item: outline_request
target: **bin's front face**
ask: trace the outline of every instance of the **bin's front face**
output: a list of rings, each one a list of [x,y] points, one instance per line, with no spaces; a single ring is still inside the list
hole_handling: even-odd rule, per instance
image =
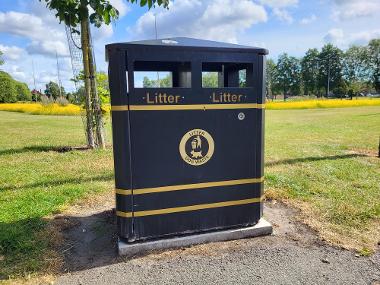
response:
[[[263,57],[253,53],[183,52],[177,50],[161,57],[160,61],[173,63],[177,60],[190,71],[186,87],[164,88],[134,88],[133,83],[129,85],[128,104],[123,106],[112,104],[117,198],[117,210],[121,236],[134,241],[171,235],[185,234],[254,224],[260,219],[262,211],[261,202],[263,176],[262,167],[263,104],[262,100],[263,78],[262,71]],[[127,51],[128,81],[134,82],[133,71],[140,67],[149,65],[149,52],[144,53],[133,49]],[[224,88],[202,88],[201,76],[202,72],[214,69],[219,70],[221,65],[225,73],[219,81],[228,86]],[[246,69],[246,87],[240,88],[236,72],[227,74],[228,66],[237,66],[236,62]],[[123,147],[126,161],[119,163],[115,158]],[[128,185],[118,185],[118,178],[123,174],[130,179],[125,180]],[[129,129],[121,132],[128,137],[119,138],[120,128]],[[120,96],[113,92],[111,83],[111,96]],[[179,71],[175,64],[172,70]],[[174,82],[178,76],[173,74]],[[146,65],[141,61],[148,61]]]

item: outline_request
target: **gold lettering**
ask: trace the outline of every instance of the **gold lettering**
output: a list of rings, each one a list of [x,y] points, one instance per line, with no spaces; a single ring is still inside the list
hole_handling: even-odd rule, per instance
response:
[[[232,94],[228,92],[223,93],[219,93],[218,95],[213,92],[212,95],[212,103],[232,103],[241,102],[242,100],[243,95]]]
[[[165,93],[155,93],[153,97],[148,91],[146,94],[146,103],[149,104],[169,104],[178,103],[180,100],[181,96],[177,95],[169,95]]]
[[[149,92],[147,92],[146,97],[147,104],[153,104],[156,103],[152,100],[150,100],[150,96]]]
[[[215,93],[213,91],[212,98],[212,102],[215,103],[219,103],[220,102],[216,97]]]

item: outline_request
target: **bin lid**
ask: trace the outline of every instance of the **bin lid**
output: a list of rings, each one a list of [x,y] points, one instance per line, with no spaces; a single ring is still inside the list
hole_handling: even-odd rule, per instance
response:
[[[125,45],[127,46],[132,45],[156,46],[179,47],[195,48],[216,49],[225,49],[223,50],[230,49],[251,52],[255,52],[261,54],[268,54],[268,50],[263,48],[247,46],[235,44],[206,40],[184,37],[173,37],[171,38],[167,38],[147,40],[136,41],[132,41],[123,43],[118,43],[107,45],[108,46],[115,46],[121,47]]]

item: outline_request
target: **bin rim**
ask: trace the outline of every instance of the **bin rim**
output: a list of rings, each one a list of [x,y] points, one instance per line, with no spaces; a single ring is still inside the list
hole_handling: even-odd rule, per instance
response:
[[[236,52],[240,52],[255,53],[263,55],[267,55],[269,53],[267,49],[258,47],[254,47],[222,42],[207,40],[184,37],[173,37],[171,38],[166,38],[147,40],[124,42],[117,43],[113,43],[106,45],[106,49],[126,49],[139,47],[143,46],[147,48],[184,49],[200,50],[204,51],[208,50],[213,51]]]

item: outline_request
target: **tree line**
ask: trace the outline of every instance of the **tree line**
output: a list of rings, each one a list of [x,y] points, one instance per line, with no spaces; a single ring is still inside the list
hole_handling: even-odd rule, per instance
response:
[[[324,45],[320,51],[315,48],[309,49],[302,58],[297,58],[284,53],[279,56],[277,62],[271,59],[267,59],[266,74],[266,89],[267,97],[273,99],[279,94],[284,95],[284,99],[290,96],[307,95],[333,97],[356,96],[373,92],[380,93],[380,39],[372,39],[367,46],[360,46],[354,45],[344,51],[331,44]]]

